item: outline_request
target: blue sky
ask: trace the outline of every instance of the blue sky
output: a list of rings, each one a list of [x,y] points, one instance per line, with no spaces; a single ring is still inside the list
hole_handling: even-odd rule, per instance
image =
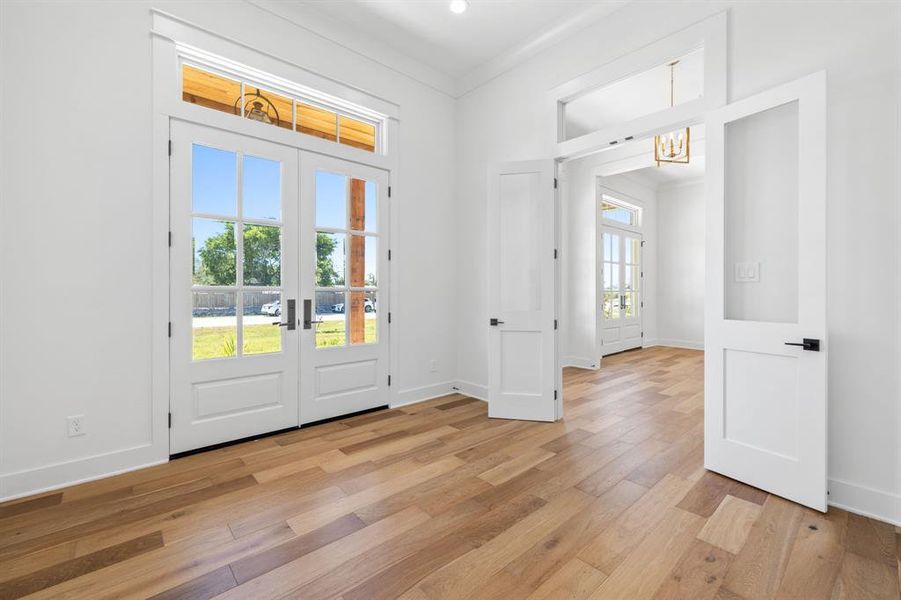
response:
[[[192,182],[193,212],[221,215],[225,219],[236,217],[237,179],[237,153],[195,144],[193,148]],[[243,213],[246,218],[277,220],[281,218],[281,171],[279,162],[245,154],[243,166]],[[342,228],[347,227],[347,176],[325,171],[316,171],[316,226]],[[375,232],[377,225],[377,183],[367,180],[365,192],[365,230]],[[195,249],[201,248],[208,238],[224,231],[223,222],[194,218]],[[366,273],[374,273],[377,262],[377,239],[366,237]],[[343,247],[339,246],[333,256],[336,263],[344,258]]]

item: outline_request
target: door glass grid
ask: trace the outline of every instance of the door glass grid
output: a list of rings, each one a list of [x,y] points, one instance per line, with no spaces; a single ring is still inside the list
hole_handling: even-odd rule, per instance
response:
[[[603,232],[603,277],[604,281],[603,308],[603,315],[606,320],[616,319],[620,318],[621,298],[621,289],[619,256],[621,236],[613,233]]]
[[[625,319],[638,317],[641,305],[640,297],[641,289],[641,268],[640,263],[641,239],[625,234],[621,234],[605,231],[602,236],[603,256],[602,266],[603,272],[603,289],[602,312],[605,320]]]
[[[280,352],[282,348],[282,328],[272,326],[281,315],[282,277],[281,269],[282,247],[282,171],[281,162],[193,143],[192,148],[192,357],[194,361]]]
[[[639,239],[627,235],[622,237],[624,245],[623,254],[623,272],[624,276],[622,308],[624,318],[633,318],[638,316],[640,308],[640,294],[641,276],[640,259],[641,243]]]
[[[316,348],[323,348],[376,343],[378,338],[377,306],[378,294],[378,237],[377,220],[378,190],[375,182],[321,170],[316,172],[315,188],[316,228],[316,272],[315,276]]]

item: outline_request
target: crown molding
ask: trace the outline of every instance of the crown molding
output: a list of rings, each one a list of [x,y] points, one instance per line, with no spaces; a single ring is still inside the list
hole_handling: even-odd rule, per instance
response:
[[[312,9],[301,5],[284,3],[273,0],[243,0],[248,4],[287,21],[313,35],[326,40],[365,59],[417,82],[445,95],[456,98],[456,81],[453,77],[400,52],[360,30],[349,27],[330,17]]]

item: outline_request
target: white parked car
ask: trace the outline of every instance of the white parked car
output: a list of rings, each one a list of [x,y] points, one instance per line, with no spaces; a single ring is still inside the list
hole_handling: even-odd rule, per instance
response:
[[[271,303],[264,304],[261,308],[260,312],[265,315],[272,316],[280,316],[281,312],[280,305],[280,301],[277,300]]]
[[[364,300],[364,312],[371,313],[376,311],[375,302],[368,298]],[[340,303],[332,305],[332,313],[344,313],[345,309],[345,303]]]

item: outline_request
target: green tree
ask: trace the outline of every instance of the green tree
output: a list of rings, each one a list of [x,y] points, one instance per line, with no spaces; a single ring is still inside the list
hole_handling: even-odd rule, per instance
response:
[[[281,257],[280,234],[280,228],[271,226],[253,225],[244,225],[244,283],[248,285],[267,286],[280,286],[280,261]]]
[[[316,275],[316,286],[325,287],[339,286],[344,284],[343,278],[336,269],[331,257],[339,242],[339,237],[326,233],[318,232],[316,243],[317,256]]]
[[[280,260],[281,256],[280,235],[280,228],[274,226],[244,225],[243,237],[244,265],[244,283],[248,285],[271,286],[280,286]],[[236,246],[235,223],[225,222],[223,231],[206,239],[197,252],[198,260],[195,264],[193,281],[196,285],[236,285]]]
[[[201,285],[236,285],[236,244],[234,223],[226,222],[224,231],[216,235],[207,238],[197,253],[199,260],[194,266],[194,283]]]

